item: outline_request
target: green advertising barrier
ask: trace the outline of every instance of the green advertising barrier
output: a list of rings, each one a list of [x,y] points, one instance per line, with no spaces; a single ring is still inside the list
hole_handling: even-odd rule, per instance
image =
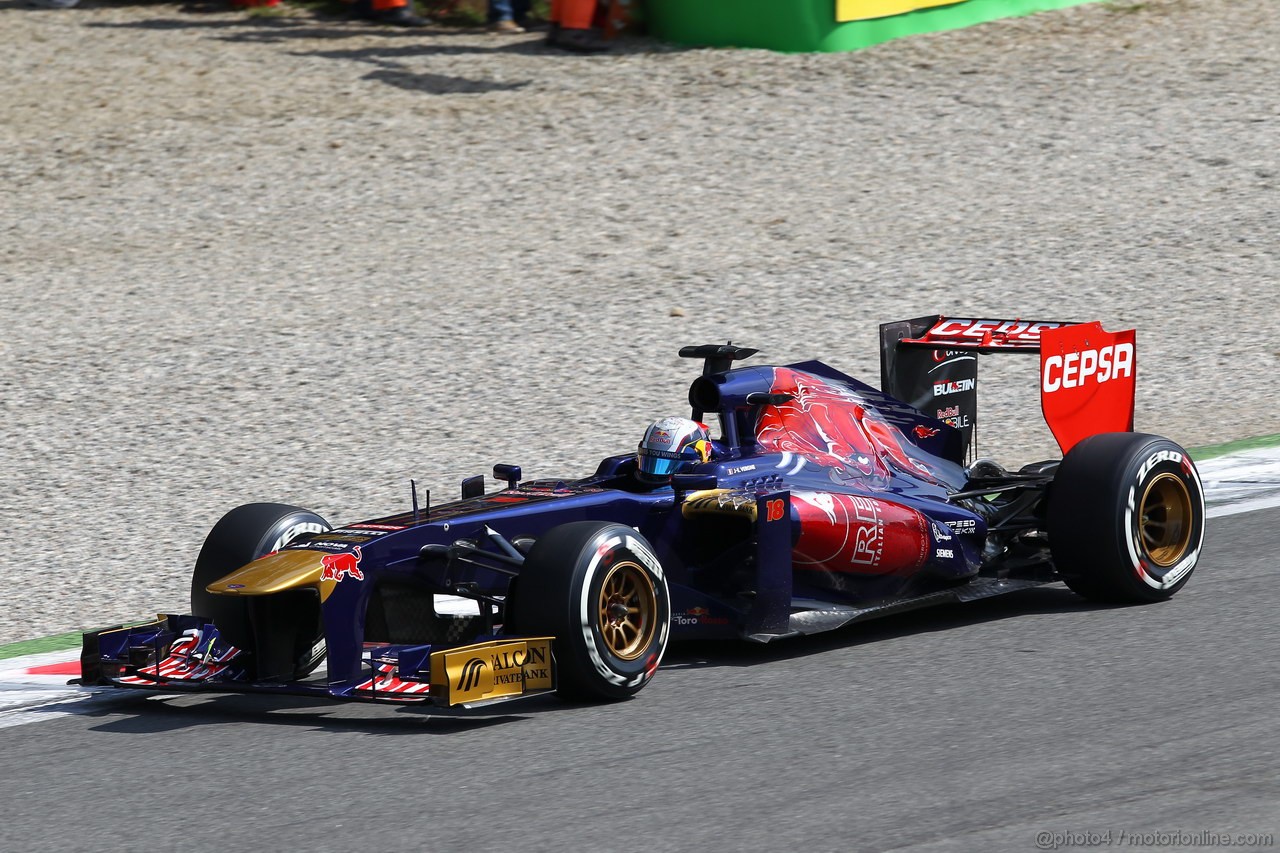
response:
[[[960,28],[997,19],[1083,4],[1094,0],[915,0],[646,0],[646,18],[651,34],[663,40],[689,45],[754,47],[790,52],[832,52],[859,49],[907,35]],[[885,16],[853,20],[876,14]]]

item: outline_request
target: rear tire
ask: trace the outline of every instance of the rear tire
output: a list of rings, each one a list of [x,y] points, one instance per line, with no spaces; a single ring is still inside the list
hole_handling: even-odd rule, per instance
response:
[[[1134,433],[1106,433],[1088,437],[1070,450],[1057,470],[1051,486],[1048,505],[1048,534],[1053,560],[1064,582],[1076,593],[1093,600],[1123,603],[1153,602],[1168,599],[1186,584],[1198,560],[1203,540],[1205,515],[1202,484],[1191,458],[1180,445],[1158,436]]]
[[[514,633],[553,636],[557,670],[557,693],[567,699],[617,700],[631,696],[644,687],[656,672],[669,640],[670,604],[665,575],[649,544],[632,528],[619,524],[587,521],[565,524],[550,531],[535,542],[522,568],[518,588],[511,593],[517,600],[508,617],[515,616]]]
[[[299,537],[333,529],[320,515],[299,507],[274,503],[256,503],[239,506],[223,516],[207,536],[193,570],[191,590],[191,614],[211,620],[229,643],[255,653],[260,678],[282,677],[297,680],[312,672],[324,658],[318,599],[304,591],[292,591],[259,598],[217,595],[207,591],[206,587],[250,562],[279,550]],[[284,649],[276,654],[268,654],[267,647]],[[268,665],[265,657],[284,658]],[[270,631],[273,642],[260,635]]]

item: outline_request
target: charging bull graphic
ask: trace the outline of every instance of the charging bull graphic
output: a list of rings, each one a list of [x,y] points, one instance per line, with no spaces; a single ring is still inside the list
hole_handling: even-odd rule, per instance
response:
[[[925,464],[909,457],[901,444],[899,431],[874,410],[853,390],[832,385],[811,374],[785,368],[776,368],[772,391],[792,394],[794,399],[781,405],[768,407],[762,412],[757,429],[757,441],[765,449],[801,454],[835,470],[841,480],[859,479],[872,488],[884,488],[891,480],[890,464],[902,471],[935,483],[939,482]]]
[[[335,554],[327,554],[322,557],[322,569],[321,580],[327,580],[340,581],[345,577],[349,576],[357,580],[364,580],[364,574],[359,567],[361,556],[361,546],[356,546],[353,551]]]

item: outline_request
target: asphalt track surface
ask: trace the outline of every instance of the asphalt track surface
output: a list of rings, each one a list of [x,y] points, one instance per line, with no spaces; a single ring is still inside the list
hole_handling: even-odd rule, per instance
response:
[[[1280,783],[1277,778],[1280,636],[1273,629],[1280,598],[1274,570],[1280,548],[1280,508],[1209,520],[1206,551],[1190,585],[1168,603],[1137,607],[1094,607],[1057,585],[980,602],[923,611],[775,646],[704,644],[677,647],[655,681],[630,702],[572,706],[544,697],[483,714],[222,695],[166,699],[127,695],[80,715],[0,730],[0,847],[6,851],[135,850],[249,851],[272,845],[315,852],[362,850],[1031,850],[1075,834],[1220,833],[1280,834]]]

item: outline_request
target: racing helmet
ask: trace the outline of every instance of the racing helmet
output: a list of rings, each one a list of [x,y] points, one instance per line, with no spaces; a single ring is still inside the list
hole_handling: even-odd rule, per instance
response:
[[[710,461],[712,453],[712,444],[707,427],[701,423],[680,417],[666,417],[651,424],[646,430],[637,450],[637,478],[646,483],[655,484],[666,483],[684,464]]]

